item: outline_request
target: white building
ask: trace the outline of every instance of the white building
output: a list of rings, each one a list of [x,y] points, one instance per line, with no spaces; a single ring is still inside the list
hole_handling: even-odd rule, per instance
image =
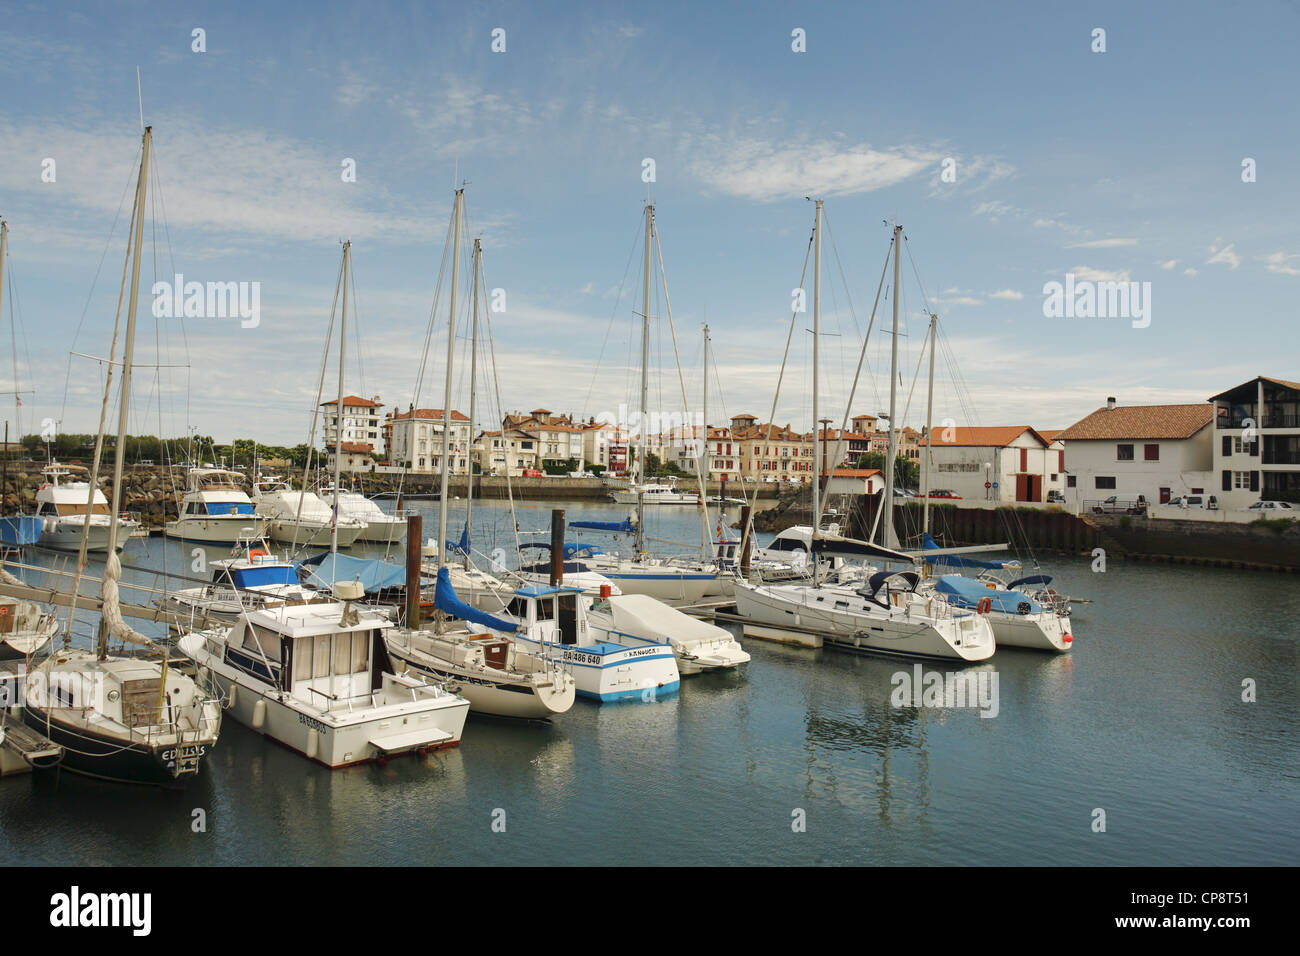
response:
[[[1048,489],[1059,486],[1064,464],[1061,452],[1050,449],[1051,443],[1030,426],[996,426],[992,427],[936,427],[929,467],[929,486],[932,491],[949,490],[964,500],[993,502],[1000,504],[1045,502]],[[924,436],[918,442],[922,469],[929,441]]]
[[[1231,509],[1245,507],[1260,499],[1300,502],[1300,383],[1262,376],[1211,397],[1214,424],[1212,446],[1214,481],[1208,492],[1218,496],[1220,508]]]
[[[383,407],[377,396],[369,399],[346,395],[343,399],[342,430],[343,444],[368,445],[370,451],[376,451],[380,448],[381,426],[379,409]],[[329,448],[340,440],[338,434],[339,426],[338,399],[320,403],[324,421],[324,443]]]
[[[444,415],[443,409],[409,409],[405,412],[394,413],[386,419],[385,430],[389,437],[388,454],[392,465],[414,473],[441,474]],[[469,418],[459,411],[451,410],[449,475],[468,474],[470,449]]]
[[[1067,472],[1066,500],[1078,510],[1088,510],[1091,504],[1117,494],[1143,494],[1149,504],[1167,503],[1174,496],[1215,493],[1212,480],[1214,405],[1204,404],[1118,406],[1111,397],[1104,406],[1057,434],[1057,440],[1064,443]]]
[[[538,470],[538,439],[536,435],[519,429],[505,429],[498,431],[485,431],[475,440],[474,457],[482,475],[506,477],[521,477],[526,470]]]

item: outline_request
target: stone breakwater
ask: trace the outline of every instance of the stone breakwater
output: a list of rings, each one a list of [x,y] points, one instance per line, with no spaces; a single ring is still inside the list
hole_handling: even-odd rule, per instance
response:
[[[128,466],[124,474],[121,510],[139,518],[145,528],[158,529],[178,515],[178,503],[186,487],[183,470],[157,466]],[[474,476],[474,497],[491,500],[505,500],[511,495],[522,501],[555,500],[607,500],[612,486],[598,478],[579,479],[563,477],[515,478]],[[435,475],[401,475],[368,473],[357,477],[351,486],[368,497],[379,495],[395,496],[399,493],[416,498],[436,497],[440,490],[440,478]],[[29,462],[11,462],[2,490],[5,514],[35,513],[37,492],[44,480],[40,465]],[[464,498],[469,491],[466,475],[449,479],[449,495]],[[110,467],[102,477],[101,488],[111,501],[112,477]],[[764,499],[777,497],[775,486],[758,486],[758,496]],[[721,494],[722,483],[710,482],[709,494]],[[295,487],[301,486],[301,475],[288,478]],[[728,495],[738,490],[735,482],[727,482]],[[246,480],[244,487],[247,492],[251,488]]]

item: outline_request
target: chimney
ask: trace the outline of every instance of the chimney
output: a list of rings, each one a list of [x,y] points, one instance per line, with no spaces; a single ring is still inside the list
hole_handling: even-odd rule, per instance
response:
[[[1114,410],[1116,406],[1116,399],[1113,395],[1107,398],[1107,410]]]

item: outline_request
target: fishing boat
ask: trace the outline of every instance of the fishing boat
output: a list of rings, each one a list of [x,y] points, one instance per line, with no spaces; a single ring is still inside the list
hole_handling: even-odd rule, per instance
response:
[[[0,594],[0,660],[30,658],[42,651],[57,632],[59,627],[56,614],[44,610],[38,603]]]
[[[243,537],[263,537],[266,533],[267,520],[256,514],[253,502],[241,487],[243,476],[238,472],[217,468],[191,468],[187,474],[187,489],[180,502],[178,517],[166,523],[164,531],[167,536],[191,541],[211,543],[236,543]]]
[[[357,541],[364,529],[363,522],[343,514],[335,520],[335,511],[313,492],[293,490],[286,481],[273,477],[265,477],[255,482],[253,499],[258,515],[266,519],[271,537],[276,542],[309,547],[329,546],[335,539],[339,547],[348,547]]]
[[[376,761],[403,754],[458,746],[470,703],[437,684],[394,670],[383,635],[394,624],[385,617],[355,604],[362,590],[340,583],[336,601],[298,606],[284,606],[244,612],[234,626],[188,632],[177,641],[181,651],[212,677],[228,702],[228,712],[235,720],[322,765],[335,768]]]
[[[106,551],[111,536],[120,550],[125,541],[139,526],[139,522],[126,515],[115,517],[103,492],[86,480],[87,469],[81,466],[63,465],[56,462],[41,469],[45,481],[38,489],[36,497],[37,516],[42,520],[41,546],[61,550],[80,550],[84,529],[87,551],[97,552]]]

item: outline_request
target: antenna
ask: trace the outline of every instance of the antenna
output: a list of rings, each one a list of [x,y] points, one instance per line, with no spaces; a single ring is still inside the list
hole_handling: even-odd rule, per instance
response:
[[[143,134],[144,130],[141,82],[140,68],[137,65],[137,89],[139,109],[141,133]]]

